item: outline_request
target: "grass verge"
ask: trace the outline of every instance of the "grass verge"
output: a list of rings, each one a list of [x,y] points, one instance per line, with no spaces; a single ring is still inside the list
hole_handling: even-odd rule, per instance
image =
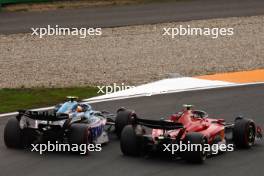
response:
[[[65,100],[65,97],[70,95],[73,96],[77,96],[81,99],[82,99],[91,97],[99,95],[97,93],[98,89],[93,87],[78,87],[74,88],[41,88],[19,89],[0,89],[0,113],[13,112],[18,110],[19,109],[28,109],[41,107],[50,106],[54,105]]]

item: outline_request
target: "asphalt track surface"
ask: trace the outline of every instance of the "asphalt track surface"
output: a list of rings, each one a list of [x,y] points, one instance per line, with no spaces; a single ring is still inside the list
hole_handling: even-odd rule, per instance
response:
[[[138,5],[122,6],[104,7],[81,9],[65,9],[53,11],[37,12],[6,12],[0,13],[0,34],[7,34],[31,32],[31,28],[43,27],[59,25],[61,27],[114,27],[131,25],[150,24],[165,22],[187,21],[190,20],[216,18],[259,15],[264,14],[264,0],[185,0],[182,1],[171,3],[165,3]]]
[[[37,153],[26,150],[15,150],[7,149],[4,145],[3,139],[1,136],[0,149],[0,175],[17,176],[17,175],[38,176],[56,175],[65,176],[88,176],[108,175],[115,176],[169,176],[173,175],[198,176],[211,175],[220,176],[238,176],[261,175],[263,172],[264,146],[262,140],[250,150],[239,150],[210,158],[202,165],[189,164],[181,160],[173,160],[160,157],[140,158],[126,157],[122,155],[119,146],[119,142],[116,137],[112,136],[112,141],[108,145],[104,146],[102,152],[92,153],[88,156],[77,156],[67,153],[47,153],[41,156]],[[264,84],[248,86],[195,91],[152,96],[97,103],[93,105],[96,109],[114,111],[121,106],[125,106],[136,110],[141,117],[156,119],[167,116],[176,111],[180,110],[182,104],[187,103],[194,104],[198,108],[206,110],[213,117],[223,118],[230,122],[238,115],[242,115],[253,119],[260,124],[264,125]],[[3,130],[8,118],[0,118],[0,134],[3,135]]]

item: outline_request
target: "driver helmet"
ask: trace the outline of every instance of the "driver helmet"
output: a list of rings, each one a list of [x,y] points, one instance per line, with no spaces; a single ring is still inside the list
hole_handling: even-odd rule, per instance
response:
[[[83,112],[83,107],[79,105],[78,104],[76,111],[79,112]]]

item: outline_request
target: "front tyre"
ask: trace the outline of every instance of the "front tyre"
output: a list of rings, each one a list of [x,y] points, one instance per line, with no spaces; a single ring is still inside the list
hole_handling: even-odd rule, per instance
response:
[[[249,119],[242,119],[244,118],[235,120],[234,130],[233,132],[234,142],[236,146],[236,147],[241,148],[250,148],[254,145],[255,141],[256,131],[256,127],[254,121],[253,121]]]
[[[125,109],[122,109],[117,111],[117,115],[115,121],[115,130],[116,134],[120,139],[122,131],[124,128],[126,126],[130,124],[131,124],[131,119],[132,111],[129,111]]]
[[[23,147],[22,138],[22,130],[20,129],[19,122],[15,117],[13,117],[9,119],[4,129],[4,139],[5,145],[9,148],[21,148]]]

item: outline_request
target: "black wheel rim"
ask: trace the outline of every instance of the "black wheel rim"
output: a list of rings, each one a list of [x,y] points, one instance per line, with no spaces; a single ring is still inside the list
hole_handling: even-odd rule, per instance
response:
[[[248,145],[251,146],[254,144],[255,138],[255,132],[254,127],[251,123],[251,125],[249,125],[248,131],[247,142],[248,140]]]

